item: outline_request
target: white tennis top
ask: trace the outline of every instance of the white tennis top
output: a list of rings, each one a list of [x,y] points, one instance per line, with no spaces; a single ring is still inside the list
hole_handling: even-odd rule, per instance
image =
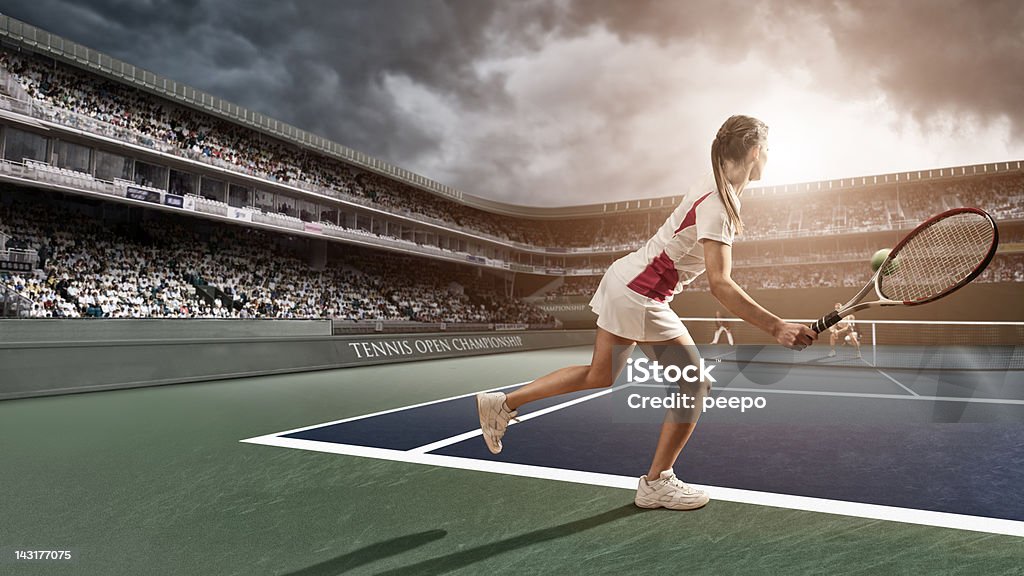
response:
[[[667,303],[688,284],[705,271],[704,252],[699,240],[710,239],[731,245],[734,238],[735,232],[725,207],[718,193],[713,176],[708,173],[697,185],[693,186],[653,237],[637,250],[620,258],[608,270],[635,292],[659,302]],[[738,198],[735,205],[739,208]]]

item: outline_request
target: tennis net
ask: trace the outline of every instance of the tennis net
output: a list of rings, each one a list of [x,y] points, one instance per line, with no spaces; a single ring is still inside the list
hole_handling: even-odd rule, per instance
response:
[[[815,345],[801,352],[790,351],[776,345],[770,336],[742,320],[731,318],[681,318],[705,355],[725,360],[862,367],[921,369],[1005,370],[1024,370],[1024,322],[955,322],[933,321],[866,320],[839,324],[834,340],[830,331],[823,332]],[[809,324],[814,320],[803,319],[793,321]]]

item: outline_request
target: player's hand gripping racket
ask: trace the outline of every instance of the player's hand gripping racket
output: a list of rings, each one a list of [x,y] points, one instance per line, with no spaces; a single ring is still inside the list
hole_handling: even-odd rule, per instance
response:
[[[839,322],[845,316],[871,306],[918,305],[934,301],[952,293],[970,282],[980,275],[994,256],[998,243],[998,230],[992,217],[982,210],[975,208],[956,208],[937,215],[921,224],[900,241],[884,260],[872,278],[857,295],[839,309],[824,316],[810,326],[815,332],[820,333]],[[873,287],[879,299],[861,303]]]

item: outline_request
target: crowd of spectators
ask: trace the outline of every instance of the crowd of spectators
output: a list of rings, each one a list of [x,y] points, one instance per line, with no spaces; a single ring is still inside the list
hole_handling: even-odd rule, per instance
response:
[[[739,241],[791,236],[811,236],[902,229],[950,208],[960,206],[976,206],[986,209],[998,220],[1024,218],[1024,177],[1017,175],[969,178],[953,181],[928,181],[902,185],[888,184],[883,187],[838,191],[793,193],[776,196],[755,196],[744,200],[742,212],[745,230]],[[563,221],[548,234],[555,246],[569,248],[594,247],[616,248],[637,246],[651,237],[670,214],[671,208],[605,217]]]
[[[1011,282],[1024,282],[1024,254],[1009,254],[996,256],[976,282],[988,282],[992,283]]]
[[[785,289],[831,287],[860,288],[869,280],[873,272],[868,264],[869,256],[862,253],[848,254],[848,259],[831,261],[827,258],[822,258],[822,263],[795,260],[779,261],[775,264],[760,262],[753,264],[738,261],[732,270],[732,278],[744,289]],[[1024,282],[1024,253],[998,254],[975,282],[981,283]],[[546,300],[556,300],[566,297],[589,297],[595,292],[601,279],[600,275],[587,276],[567,276],[559,288],[545,292]],[[708,291],[707,276],[702,275],[684,289],[690,291]]]
[[[256,230],[238,227],[200,228],[178,220],[154,218],[144,228],[124,226],[120,229],[29,203],[0,207],[0,231],[9,236],[0,248],[37,249],[45,275],[7,274],[4,282],[35,302],[34,316],[153,316],[336,317],[354,319],[406,319],[435,322],[543,322],[544,314],[470,275],[452,281],[454,270],[429,261],[352,252],[339,257],[324,269],[314,269],[292,251],[269,248],[277,239]],[[547,221],[497,216],[425,192],[136,89],[41,57],[0,48],[0,66],[11,73],[28,97],[54,111],[56,121],[83,117],[147,139],[160,149],[225,166],[246,173],[517,242],[555,248],[634,248],[649,238],[665,220],[672,208],[599,217]],[[748,197],[742,205],[747,231],[738,241],[779,237],[896,229],[954,206],[971,205],[988,209],[999,220],[1024,218],[1024,176],[1009,174],[884,184],[873,187]],[[864,265],[869,248],[816,248],[810,252],[782,254],[763,247],[754,255],[738,253],[734,275],[742,285],[760,288],[789,288],[861,285],[871,273]],[[1024,259],[1013,254],[997,256],[979,282],[1024,282]],[[550,297],[591,294],[599,276],[569,276]],[[702,279],[689,289],[707,289]],[[594,269],[597,259],[577,267]]]
[[[0,48],[0,67],[10,72],[28,96],[54,110],[59,122],[65,113],[91,119],[123,132],[140,135],[160,148],[191,158],[212,162],[273,181],[291,184],[341,198],[347,198],[507,240],[538,246],[568,248],[633,246],[647,240],[664,221],[671,209],[555,222],[496,216],[369,172],[361,171],[336,159],[307,150],[253,130],[142,91],[36,55]],[[989,209],[998,218],[1024,218],[1024,179],[1019,176],[974,177],[942,182],[925,181],[852,190],[803,192],[772,197],[764,196],[744,199],[743,217],[747,224],[746,240],[785,234],[816,234],[845,231],[861,231],[892,228],[904,220],[919,220],[954,204],[977,205]]]
[[[352,320],[400,320],[459,323],[545,323],[551,319],[534,307],[507,295],[491,276],[474,269],[386,252],[373,252],[334,244],[326,266],[313,267],[293,243],[301,241],[247,227],[211,224],[175,215],[152,213],[134,225],[101,219],[92,205],[17,192],[0,195],[0,237],[6,238],[6,245],[39,250],[42,274],[6,273],[2,282],[33,302],[31,316],[311,318],[328,317]],[[756,258],[738,256],[732,273],[736,281],[747,289],[778,289],[861,286],[872,274],[867,262],[870,250],[866,244],[857,248],[841,246],[788,256],[762,249]],[[1024,282],[1024,253],[999,254],[977,282]],[[600,274],[565,277],[560,287],[545,294],[550,299],[569,296],[588,296],[596,290]],[[1024,241],[1022,231],[1013,228],[1004,232],[1003,244],[1010,245]],[[686,290],[708,290],[704,275]]]
[[[601,279],[601,276],[568,276],[564,278],[563,283],[555,289],[547,292],[545,295],[547,300],[554,300],[561,297],[576,296],[592,296],[596,290]]]
[[[340,198],[360,200],[393,210],[432,218],[504,239],[524,243],[544,236],[545,227],[528,220],[512,218],[496,218],[487,212],[466,206],[377,175],[359,170],[333,158],[300,148],[256,131],[162,99],[132,87],[98,77],[35,55],[0,49],[0,65],[15,77],[30,97],[53,107],[56,121],[66,120],[64,112],[92,119],[117,129],[117,133],[130,132],[161,148],[193,159],[204,160],[274,181],[294,185]]]
[[[336,318],[346,320],[396,320],[461,323],[547,323],[551,319],[536,308],[502,294],[487,282],[491,276],[466,274],[453,264],[348,247],[336,248],[325,266],[311,266],[301,249],[301,241],[247,227],[210,224],[175,215],[149,212],[144,220],[128,223],[122,219],[102,219],[94,206],[14,193],[0,196],[0,232],[36,249],[46,246],[50,255],[39,274],[6,274],[2,282],[34,301],[33,316],[60,317],[167,317]]]
[[[786,289],[832,287],[843,287],[859,289],[871,278],[873,272],[867,263],[854,261],[828,264],[802,264],[787,266],[758,266],[734,268],[732,277],[742,287],[749,289]],[[983,273],[974,282],[979,283],[1024,282],[1024,255],[1020,254],[997,255]],[[705,274],[687,287],[688,290],[709,291]]]

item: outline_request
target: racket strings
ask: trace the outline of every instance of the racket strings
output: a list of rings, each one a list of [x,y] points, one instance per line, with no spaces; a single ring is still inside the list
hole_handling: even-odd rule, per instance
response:
[[[985,216],[972,212],[955,213],[933,223],[909,240],[891,259],[879,280],[879,288],[884,297],[904,301],[917,301],[933,298],[953,288],[973,274],[987,257],[993,243],[995,231],[990,220]]]

